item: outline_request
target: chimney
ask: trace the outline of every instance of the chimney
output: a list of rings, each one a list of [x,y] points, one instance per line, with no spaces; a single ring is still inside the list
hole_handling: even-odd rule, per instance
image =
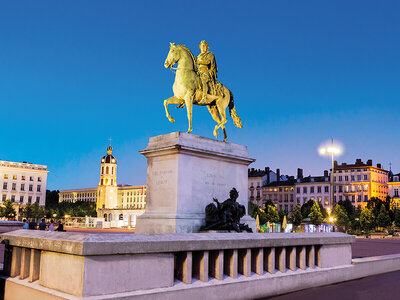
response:
[[[356,161],[355,165],[357,166],[361,166],[362,164],[362,160],[360,159],[356,159]]]
[[[303,177],[303,169],[299,168],[297,170],[297,179],[302,179]]]
[[[267,178],[267,184],[271,183],[270,182],[270,168],[268,167],[266,167],[265,170]]]
[[[254,172],[255,169],[253,168],[251,168],[251,172]]]
[[[381,169],[382,167],[381,163],[379,163],[376,165],[378,166],[376,167]]]
[[[280,181],[280,169],[276,169],[277,179],[278,184]]]
[[[372,166],[372,160],[368,160],[367,163],[368,166]]]
[[[329,175],[328,170],[324,170],[324,177],[328,177]]]
[[[335,169],[338,165],[338,163],[335,159],[334,164]]]

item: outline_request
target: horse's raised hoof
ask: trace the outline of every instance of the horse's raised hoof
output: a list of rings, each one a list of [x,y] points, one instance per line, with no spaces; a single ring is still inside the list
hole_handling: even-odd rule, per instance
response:
[[[222,141],[226,142],[228,138],[227,137],[223,139],[225,140]]]
[[[216,128],[213,132],[213,134],[216,138],[218,135],[218,131]]]
[[[172,123],[176,122],[175,121],[175,119],[171,117],[168,117],[169,121]]]

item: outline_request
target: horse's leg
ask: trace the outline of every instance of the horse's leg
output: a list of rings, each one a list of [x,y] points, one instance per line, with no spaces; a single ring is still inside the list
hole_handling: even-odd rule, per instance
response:
[[[188,93],[185,98],[185,102],[187,110],[187,114],[188,120],[189,125],[187,133],[191,133],[193,129],[192,128],[192,115],[193,101],[193,97],[192,95]]]
[[[169,112],[168,108],[168,104],[180,104],[182,101],[176,97],[174,96],[169,98],[165,100],[164,99],[164,104],[166,115],[170,122],[173,123],[175,122],[174,118],[172,118]]]
[[[223,131],[225,128],[225,124],[227,123],[226,110],[227,107],[229,103],[229,98],[227,97],[221,99],[216,101],[216,105],[219,113],[221,117],[221,122],[216,126],[223,128]],[[227,139],[226,133],[224,130],[224,134],[225,136],[224,141],[228,140]]]
[[[212,117],[217,124],[214,129],[213,134],[216,138],[218,134],[218,130],[219,124],[221,121],[216,105],[207,105],[207,107]]]

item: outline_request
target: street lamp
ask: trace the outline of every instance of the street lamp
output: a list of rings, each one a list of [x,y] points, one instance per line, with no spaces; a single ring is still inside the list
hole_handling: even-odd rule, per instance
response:
[[[342,153],[342,149],[339,145],[335,145],[332,138],[331,143],[330,143],[320,147],[318,150],[320,155],[323,156],[331,156],[332,169],[331,170],[331,190],[330,195],[331,201],[330,199],[330,204],[331,206],[334,198],[334,155],[338,156]]]

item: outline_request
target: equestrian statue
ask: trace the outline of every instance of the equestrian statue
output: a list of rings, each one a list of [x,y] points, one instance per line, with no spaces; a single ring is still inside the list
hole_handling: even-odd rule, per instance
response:
[[[227,140],[225,125],[227,121],[226,108],[229,107],[230,114],[236,127],[242,128],[242,123],[236,111],[232,92],[225,86],[217,81],[217,67],[215,58],[213,53],[209,51],[209,47],[206,41],[202,41],[199,46],[201,53],[195,58],[190,50],[185,45],[175,45],[175,43],[170,43],[170,50],[164,64],[165,68],[176,69],[175,81],[173,85],[174,96],[164,100],[164,105],[167,117],[171,123],[175,122],[174,118],[170,115],[168,108],[168,104],[178,104],[177,108],[181,108],[186,106],[189,126],[187,133],[192,132],[192,112],[193,104],[207,107],[213,118],[217,123],[212,134],[216,137],[218,136],[218,129],[222,128],[224,135],[224,141]],[[177,63],[177,68],[172,67]]]

